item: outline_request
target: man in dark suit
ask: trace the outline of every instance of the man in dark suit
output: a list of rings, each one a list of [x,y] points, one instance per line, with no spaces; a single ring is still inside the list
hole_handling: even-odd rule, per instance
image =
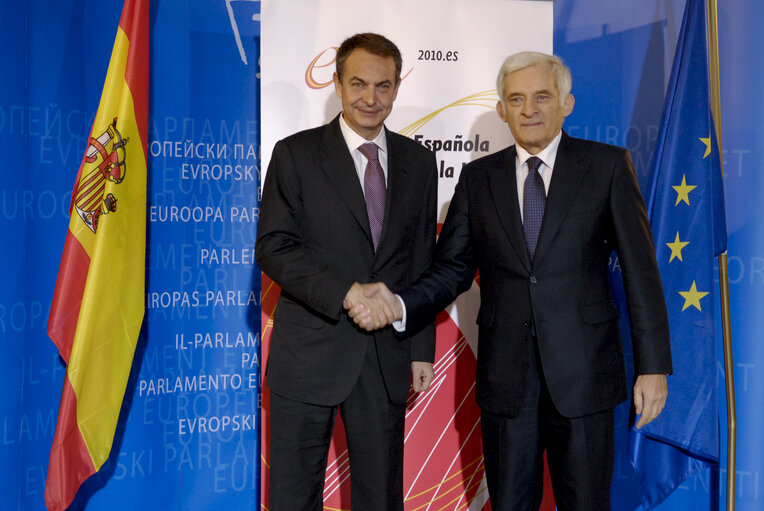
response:
[[[430,265],[435,249],[437,172],[434,155],[420,145],[383,127],[398,92],[402,63],[399,49],[383,36],[366,33],[348,38],[338,49],[334,82],[343,110],[331,123],[293,135],[275,144],[263,192],[255,256],[261,269],[283,289],[276,308],[266,380],[271,392],[269,498],[271,511],[321,510],[327,456],[337,409],[345,425],[351,470],[351,500],[353,510],[402,510],[404,416],[412,375],[414,391],[426,391],[432,379],[435,342],[434,320],[412,335],[395,335],[391,327],[369,333],[357,327],[343,310],[343,300],[373,308],[375,299],[362,297],[360,283],[380,280],[395,291],[409,285]],[[381,312],[371,320],[379,325],[388,322],[393,313],[378,299]]]
[[[667,317],[649,223],[629,153],[621,148],[570,137],[562,131],[563,120],[573,109],[570,72],[557,57],[524,51],[507,58],[499,74],[497,111],[516,139],[513,146],[468,164],[461,173],[438,244],[434,265],[417,283],[399,293],[400,304],[379,284],[366,291],[367,296],[384,296],[404,324],[395,328],[412,333],[468,287],[479,269],[481,305],[477,320],[479,331],[476,399],[480,407],[487,482],[493,511],[538,509],[542,499],[543,453],[546,449],[556,503],[559,510],[608,510],[613,466],[613,408],[627,397],[623,350],[617,321],[618,311],[612,299],[608,281],[608,260],[613,249],[618,253],[625,286],[633,340],[636,380],[633,391],[638,428],[655,418],[663,408],[667,394],[666,375],[672,371]],[[351,307],[351,316],[363,327],[371,328],[369,308]]]

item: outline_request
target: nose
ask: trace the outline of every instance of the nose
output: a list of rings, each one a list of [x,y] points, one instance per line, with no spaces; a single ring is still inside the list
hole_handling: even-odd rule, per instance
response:
[[[536,111],[536,105],[535,100],[531,99],[523,102],[522,108],[521,110],[521,114],[527,117],[532,117]]]
[[[375,98],[375,94],[376,92],[374,87],[366,87],[363,94],[363,98],[362,98],[364,102],[365,103],[370,106],[374,104],[376,100]]]

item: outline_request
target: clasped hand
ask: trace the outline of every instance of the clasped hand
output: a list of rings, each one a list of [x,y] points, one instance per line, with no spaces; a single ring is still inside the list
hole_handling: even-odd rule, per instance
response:
[[[395,321],[402,319],[403,309],[399,299],[382,283],[360,284],[356,282],[351,287],[345,297],[343,304],[349,315],[358,326],[368,331],[373,331],[391,324]],[[433,362],[411,361],[412,387],[415,392],[427,391],[434,378]]]
[[[343,304],[349,315],[358,326],[368,331],[372,331],[391,324],[395,321],[402,319],[402,308],[400,302],[384,283],[360,284],[356,281],[346,294]]]

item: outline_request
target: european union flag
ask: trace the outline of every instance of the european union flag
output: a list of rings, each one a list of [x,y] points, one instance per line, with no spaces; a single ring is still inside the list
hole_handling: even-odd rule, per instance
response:
[[[643,508],[648,509],[655,507],[686,479],[717,462],[719,457],[716,370],[716,334],[714,280],[714,258],[726,250],[726,230],[720,161],[710,106],[705,7],[705,1],[688,0],[670,78],[647,196],[647,202],[669,317],[674,374],[668,378],[669,392],[666,408],[656,420],[639,430],[630,430],[629,453],[640,485]]]

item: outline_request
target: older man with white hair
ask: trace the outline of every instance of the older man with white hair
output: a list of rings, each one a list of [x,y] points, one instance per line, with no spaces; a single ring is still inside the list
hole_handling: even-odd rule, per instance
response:
[[[470,286],[477,269],[480,274],[481,307],[477,319],[479,330],[476,398],[480,406],[487,482],[493,511],[538,509],[542,500],[543,455],[546,451],[558,510],[596,511],[610,509],[610,488],[613,470],[613,408],[627,397],[623,350],[617,318],[619,314],[612,298],[608,280],[608,259],[614,250],[620,258],[630,318],[636,379],[632,390],[639,428],[659,415],[667,397],[666,375],[672,371],[667,314],[647,215],[628,150],[568,136],[561,126],[574,107],[569,69],[555,56],[523,51],[506,59],[499,73],[497,113],[508,125],[516,144],[466,165],[461,173],[438,244],[435,262],[419,280],[399,293],[397,301],[380,283],[366,289],[368,298],[380,293],[394,310],[399,330],[410,334],[429,322],[435,314]],[[349,310],[357,324],[373,329],[369,305],[359,304]]]

